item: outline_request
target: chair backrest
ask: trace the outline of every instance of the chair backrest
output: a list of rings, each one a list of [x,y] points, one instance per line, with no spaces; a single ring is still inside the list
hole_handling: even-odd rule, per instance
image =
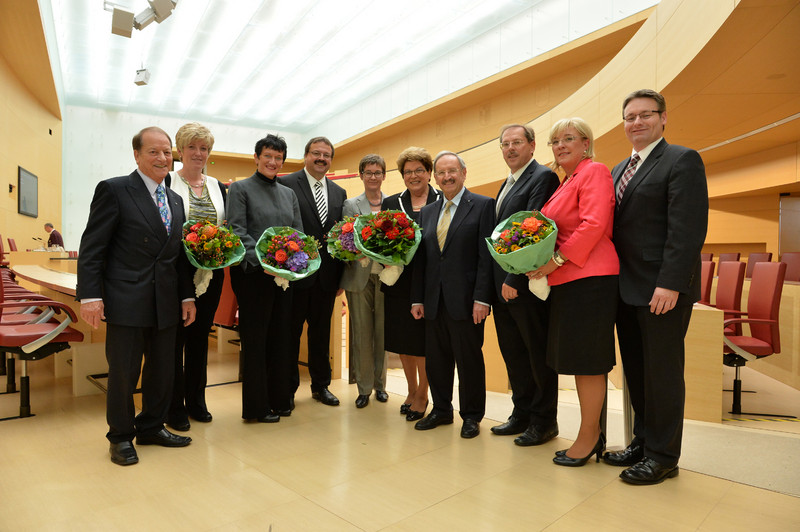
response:
[[[736,252],[737,253],[720,253],[719,258],[719,262],[734,261],[739,261],[740,259],[740,253]]]
[[[748,257],[745,278],[752,278],[753,269],[756,263],[761,262],[770,262],[772,258],[772,253],[750,253]]]
[[[701,253],[701,260],[704,261],[712,261],[713,259],[713,253]]]
[[[11,238],[9,238],[7,239],[9,246],[9,250],[13,252],[14,252],[18,251],[15,243],[15,239]]]
[[[771,345],[774,353],[780,353],[780,330],[778,320],[780,312],[780,304],[786,268],[786,264],[781,262],[760,262],[755,265],[748,296],[747,315],[748,319],[761,319],[776,320],[771,324],[749,324],[751,336]]]
[[[230,269],[228,266],[224,273],[225,277],[219,302],[214,319],[214,323],[219,326],[226,328],[234,328],[237,323],[236,315],[238,310],[238,303],[235,295],[233,291],[230,279]]]
[[[715,298],[715,307],[722,310],[732,310],[737,311],[741,310],[741,303],[745,269],[745,263],[736,261],[719,262],[717,286]],[[741,324],[734,324],[729,333],[740,337],[742,329]],[[735,314],[725,313],[723,319],[731,319],[737,317]]]
[[[800,252],[786,252],[781,255],[781,262],[787,263],[787,269],[785,279],[787,281],[800,282]]]
[[[709,261],[703,260],[701,264],[701,296],[700,303],[707,305],[710,305],[711,293],[715,264],[713,261]]]

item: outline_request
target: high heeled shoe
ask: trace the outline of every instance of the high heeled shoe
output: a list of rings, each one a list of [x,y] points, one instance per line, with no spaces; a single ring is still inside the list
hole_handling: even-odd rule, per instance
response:
[[[422,411],[414,411],[409,407],[408,413],[406,415],[406,421],[415,421],[419,420],[423,418],[427,409],[429,403],[427,400],[425,406]]]
[[[606,439],[602,431],[596,444],[592,450],[586,457],[580,458],[572,458],[566,455],[567,450],[559,451],[556,452],[556,456],[553,458],[553,462],[558,465],[572,467],[579,467],[584,466],[593,455],[596,455],[596,462],[599,462],[606,445]]]
[[[410,409],[411,403],[403,403],[400,407],[400,411],[401,415],[406,415]]]

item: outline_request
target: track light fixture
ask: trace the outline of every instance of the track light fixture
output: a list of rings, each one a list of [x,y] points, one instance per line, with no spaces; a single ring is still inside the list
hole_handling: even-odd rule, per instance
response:
[[[118,35],[129,38],[131,37],[133,29],[141,30],[154,21],[160,23],[170,16],[177,4],[177,0],[148,0],[149,7],[136,15],[132,12],[122,8],[107,0],[104,0],[104,9],[109,10],[110,7],[112,11],[112,33]]]

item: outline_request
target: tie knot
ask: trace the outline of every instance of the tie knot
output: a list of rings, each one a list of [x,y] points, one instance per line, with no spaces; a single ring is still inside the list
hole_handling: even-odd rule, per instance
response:
[[[628,164],[633,165],[635,165],[639,163],[640,157],[637,152],[631,157],[630,163]]]
[[[316,181],[315,184],[315,188],[320,189],[321,189],[322,185],[320,181]]]
[[[448,200],[445,205],[445,209],[447,210],[451,209],[449,208],[454,205],[454,202],[452,200]]]

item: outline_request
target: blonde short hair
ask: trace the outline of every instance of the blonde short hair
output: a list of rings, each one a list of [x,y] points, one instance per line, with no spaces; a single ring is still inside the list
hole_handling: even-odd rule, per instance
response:
[[[433,161],[431,156],[424,148],[412,146],[402,151],[398,157],[397,162],[397,168],[401,175],[403,174],[405,164],[412,161],[420,162],[428,172],[432,172],[433,168]]]
[[[562,134],[567,128],[574,128],[582,138],[589,141],[589,145],[584,154],[584,158],[594,158],[594,153],[593,149],[594,141],[593,134],[590,127],[582,118],[575,117],[558,120],[551,128],[549,135],[549,142]],[[551,166],[556,171],[560,166],[555,160]]]
[[[214,144],[214,137],[208,128],[196,122],[188,123],[180,127],[176,134],[176,146],[180,151],[184,151],[185,147],[193,141],[200,141],[206,144],[210,153]]]

